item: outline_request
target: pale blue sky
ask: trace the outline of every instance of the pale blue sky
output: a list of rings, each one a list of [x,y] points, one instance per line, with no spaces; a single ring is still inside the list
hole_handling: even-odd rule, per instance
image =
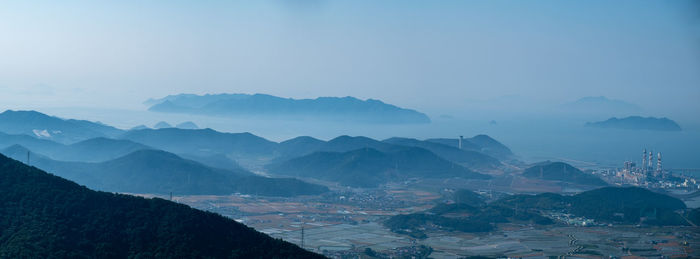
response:
[[[700,112],[700,5],[686,1],[352,1],[293,0],[279,1],[0,1],[0,102],[5,108],[40,106],[71,106],[140,108],[144,99],[179,93],[265,93],[287,97],[350,96],[381,99],[402,106],[425,110],[445,111],[462,109],[504,96],[516,96],[526,101],[566,102],[585,96],[606,96],[639,104],[662,115]]]

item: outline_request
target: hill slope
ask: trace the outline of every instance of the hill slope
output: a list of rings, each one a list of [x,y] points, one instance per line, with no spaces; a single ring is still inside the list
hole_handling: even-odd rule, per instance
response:
[[[384,152],[371,148],[364,148],[347,152],[319,152],[285,161],[268,165],[266,169],[275,174],[314,178],[337,182],[344,185],[359,187],[374,187],[392,181],[398,181],[413,177],[441,178],[460,177],[476,179],[488,179],[489,176],[477,173],[441,158],[426,149],[412,147],[392,152]]]
[[[94,191],[0,155],[0,211],[0,258],[47,258],[51,257],[74,258],[284,258],[322,258],[322,256],[303,250],[294,245],[265,235],[234,221],[213,213],[204,212],[160,199],[148,199]]]
[[[81,120],[67,120],[51,116],[35,111],[16,111],[8,110],[0,114],[0,132],[11,134],[24,134],[34,136],[38,138],[48,139],[66,144],[97,137],[113,137],[124,132],[113,127],[104,125],[99,123]]]
[[[533,166],[525,170],[522,175],[525,177],[530,178],[546,180],[553,180],[577,184],[599,186],[604,186],[608,184],[601,179],[595,176],[587,174],[576,168],[568,164],[561,162],[552,162],[550,163],[545,163]]]
[[[371,99],[362,100],[352,97],[321,97],[314,99],[301,99],[283,98],[262,94],[249,95],[245,94],[230,94],[202,95],[183,94],[168,96],[164,98],[155,100],[152,99],[146,102],[153,105],[148,110],[160,112],[183,113],[228,116],[241,115],[264,116],[272,116],[290,118],[307,118],[327,120],[350,120],[358,122],[381,123],[429,123],[430,119],[425,114],[412,110],[402,108]]]

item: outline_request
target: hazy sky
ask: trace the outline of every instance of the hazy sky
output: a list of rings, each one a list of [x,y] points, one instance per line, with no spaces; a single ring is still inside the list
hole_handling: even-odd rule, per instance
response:
[[[333,1],[311,0],[267,1],[0,1],[0,102],[4,108],[40,106],[68,106],[141,108],[143,99],[179,93],[265,93],[287,97],[350,96],[381,99],[405,107],[433,110],[457,109],[505,96],[522,100],[565,102],[581,97],[602,95],[639,104],[651,109],[672,113],[679,110],[700,111],[700,5],[689,1],[366,1]]]

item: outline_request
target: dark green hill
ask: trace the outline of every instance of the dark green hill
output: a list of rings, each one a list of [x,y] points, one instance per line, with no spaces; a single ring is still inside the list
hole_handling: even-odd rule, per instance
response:
[[[484,200],[484,197],[477,193],[470,190],[462,189],[461,189],[454,192],[453,197],[454,202],[460,204],[465,204],[474,207],[480,207],[486,204]]]
[[[566,163],[560,162],[548,162],[546,163],[542,163],[531,167],[525,170],[522,175],[528,178],[547,180],[554,180],[576,184],[598,186],[604,186],[608,184],[598,177],[585,173],[578,169]]]
[[[319,152],[282,162],[272,164],[267,166],[268,170],[275,174],[314,178],[337,182],[347,186],[366,187],[374,187],[392,181],[399,181],[414,177],[441,178],[459,177],[475,179],[486,179],[490,176],[477,173],[441,158],[429,151],[421,148],[403,148],[394,152],[384,152],[371,148],[364,148],[347,152]]]
[[[307,183],[296,179],[268,178],[254,175],[242,169],[234,170],[225,170],[208,167],[197,162],[185,159],[168,152],[156,150],[139,150],[119,158],[99,163],[67,162],[53,160],[32,152],[31,164],[60,176],[98,190],[133,193],[146,193],[167,194],[171,192],[178,194],[207,194],[224,195],[238,192],[270,196],[287,196],[319,194],[327,191],[326,187]],[[6,155],[20,160],[25,161],[27,150],[22,147],[15,146],[11,149],[1,151]]]
[[[277,144],[249,133],[224,133],[215,131],[211,129],[204,129],[192,130],[173,128],[165,128],[163,129],[146,129],[126,132],[121,138],[133,141],[174,153],[180,153],[201,155],[222,154],[232,154],[246,156],[268,156],[272,155]]]
[[[0,233],[0,257],[5,258],[322,258],[322,256],[303,250],[292,244],[272,238],[234,221],[213,213],[204,212],[160,199],[151,199],[94,191],[0,155]]]
[[[697,226],[700,226],[700,208],[695,208],[689,212],[687,218]]]
[[[120,134],[124,131],[99,123],[81,120],[67,120],[51,116],[35,111],[16,111],[8,110],[0,114],[0,132],[11,134],[23,134],[51,140],[66,144],[72,143],[96,137],[112,137]]]
[[[628,224],[638,224],[644,219],[643,223],[653,225],[684,225],[688,224],[674,210],[682,210],[686,208],[685,204],[680,200],[676,198],[637,187],[605,187],[570,196],[566,196],[550,193],[535,195],[514,195],[499,200],[492,203],[501,206],[523,209],[550,210],[562,210],[575,215],[593,219],[600,222],[616,222]]]
[[[428,150],[443,158],[465,166],[469,168],[490,169],[496,168],[502,165],[498,160],[492,157],[476,151],[461,149],[452,146],[434,142],[424,141],[408,138],[399,138],[395,137],[389,139],[383,140],[383,142],[397,145],[423,148]]]
[[[571,212],[586,217],[606,221],[619,221],[632,223],[639,222],[642,217],[648,218],[644,223],[655,225],[686,225],[686,222],[677,214],[673,211],[687,208],[685,203],[678,199],[670,196],[650,191],[646,189],[634,187],[621,188],[617,187],[607,187],[581,193],[572,197],[571,202]]]

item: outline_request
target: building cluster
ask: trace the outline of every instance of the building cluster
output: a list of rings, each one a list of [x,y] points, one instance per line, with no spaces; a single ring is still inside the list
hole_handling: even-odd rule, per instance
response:
[[[657,153],[655,158],[653,152],[645,150],[644,148],[640,165],[632,161],[625,161],[622,169],[613,170],[600,172],[601,176],[607,177],[612,183],[623,184],[627,184],[637,186],[643,186],[649,188],[656,188],[671,189],[675,188],[690,189],[700,189],[700,184],[696,179],[690,176],[672,174],[671,172],[663,169],[662,162],[661,153]]]

